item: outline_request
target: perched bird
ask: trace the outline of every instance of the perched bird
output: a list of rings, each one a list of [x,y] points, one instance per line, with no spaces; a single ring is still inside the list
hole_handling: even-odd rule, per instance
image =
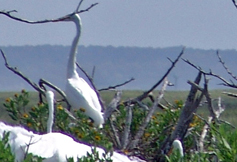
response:
[[[104,120],[103,114],[101,111],[101,106],[97,95],[95,92],[85,80],[79,76],[76,70],[76,59],[77,51],[79,40],[81,33],[81,20],[79,14],[70,14],[61,19],[56,21],[70,21],[75,23],[76,27],[76,35],[72,43],[69,56],[67,67],[67,76],[65,92],[67,100],[74,110],[75,109],[79,109],[83,110],[85,114],[91,118],[96,126],[102,127]]]

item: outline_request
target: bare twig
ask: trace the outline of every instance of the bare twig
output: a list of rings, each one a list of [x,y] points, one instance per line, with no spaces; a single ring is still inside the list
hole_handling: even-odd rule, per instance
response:
[[[234,75],[229,69],[226,65],[224,61],[222,59],[218,51],[216,53],[220,62],[229,75],[234,79],[237,80],[237,76]]]
[[[5,65],[8,69],[12,71],[16,74],[22,78],[29,84],[37,91],[41,94],[43,94],[45,97],[45,88],[42,88],[41,85],[44,84],[45,84],[54,89],[64,98],[66,103],[69,105],[70,105],[67,100],[63,91],[61,91],[58,87],[47,81],[43,79],[40,79],[39,84],[39,85],[35,83],[32,81],[19,71],[18,70],[16,67],[14,68],[10,66],[9,65],[7,61],[7,59],[3,51],[1,50],[0,50],[5,61]],[[70,117],[75,120],[77,119],[66,109],[64,109],[65,111],[69,116]]]
[[[220,76],[216,74],[211,71],[210,72],[206,72],[199,67],[195,65],[188,60],[187,59],[183,59],[183,61],[184,61],[196,69],[203,73],[203,74],[212,76],[217,78],[221,80],[223,83],[221,83],[221,85],[228,86],[228,87],[237,88],[237,85],[232,83],[233,82],[228,82],[227,80]]]
[[[21,18],[11,15],[12,12],[17,12],[16,10],[6,11],[2,10],[4,11],[0,11],[0,14],[2,14],[14,20],[30,24],[39,24],[43,23],[56,22],[64,19],[74,14],[81,13],[89,11],[92,7],[96,6],[99,3],[95,3],[93,4],[89,7],[87,9],[78,11],[79,8],[76,8],[78,9],[74,12],[65,16],[55,19],[48,19],[36,21],[33,21]],[[81,0],[80,4],[82,2]],[[80,5],[77,6],[80,7]]]
[[[142,95],[138,96],[132,100],[131,100],[132,102],[130,103],[134,104],[138,101],[141,101],[149,96],[150,93],[161,84],[168,75],[172,70],[175,66],[176,64],[184,53],[185,47],[183,47],[182,51],[180,53],[174,61],[172,61],[170,60],[172,64],[171,65],[171,66],[159,81],[154,85],[147,91],[145,91]],[[126,105],[129,104],[127,103],[131,101],[126,101],[122,104]]]
[[[185,49],[185,47],[184,47],[181,52],[175,60],[175,61],[172,62],[171,60],[172,65],[171,66],[160,80],[147,91],[143,93],[145,94],[142,95],[137,97],[137,100],[141,101],[142,99],[147,97],[147,95],[151,92],[158,86],[162,83],[162,82],[168,75],[175,66],[176,64],[179,60],[183,54]]]
[[[114,86],[110,86],[107,88],[99,89],[99,91],[103,91],[108,90],[115,89],[119,87],[124,86],[124,85],[129,83],[134,80],[136,79],[132,78],[130,80],[123,82],[125,83],[118,84]]]
[[[84,0],[81,0],[78,5],[75,11],[76,13],[78,11],[83,1]]]
[[[64,92],[58,87],[54,85],[48,81],[44,79],[41,78],[39,81],[39,85],[40,87],[44,85],[42,84],[44,84],[51,88],[55,90],[62,96],[64,101],[65,101],[67,105],[69,110],[70,110],[70,106],[71,107],[68,101]]]
[[[45,94],[44,90],[38,86],[39,85],[35,83],[28,78],[21,72],[15,67],[11,67],[8,63],[7,59],[3,51],[0,49],[1,52],[5,62],[5,65],[8,69],[16,74],[22,78],[29,84],[37,91],[40,93]]]
[[[59,88],[48,81],[47,81],[44,79],[40,79],[39,81],[39,85],[42,86],[44,85],[42,84],[44,84],[57,91],[63,98],[63,99],[66,103],[69,110],[70,110],[71,105],[69,103],[64,92]],[[68,115],[71,119],[76,120],[76,119],[72,114],[71,112],[64,108],[63,108],[64,110]]]

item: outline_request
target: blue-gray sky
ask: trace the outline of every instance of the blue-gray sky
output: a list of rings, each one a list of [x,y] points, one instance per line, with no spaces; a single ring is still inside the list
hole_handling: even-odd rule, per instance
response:
[[[80,8],[84,9],[94,2],[99,2],[99,4],[88,12],[81,14],[83,29],[80,44],[84,45],[121,46],[156,47],[166,47],[184,45],[188,47],[207,49],[237,49],[237,45],[236,41],[237,35],[237,10],[233,5],[231,0],[149,0],[86,0]],[[40,25],[31,25],[17,22],[8,18],[0,14],[0,46],[19,45],[40,45],[44,44],[59,45],[70,45],[75,33],[75,28],[72,23],[52,23]],[[74,11],[79,1],[75,0],[65,1],[67,0],[52,0],[48,1],[44,0],[38,1],[12,0],[0,0],[0,10],[17,10],[16,16],[32,20],[39,20],[59,17]]]

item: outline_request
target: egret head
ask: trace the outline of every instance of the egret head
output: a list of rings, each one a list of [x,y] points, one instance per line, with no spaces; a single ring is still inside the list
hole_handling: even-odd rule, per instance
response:
[[[180,156],[183,157],[184,156],[183,151],[183,147],[181,141],[179,139],[176,139],[173,141],[173,145],[174,149],[178,149],[180,153]]]

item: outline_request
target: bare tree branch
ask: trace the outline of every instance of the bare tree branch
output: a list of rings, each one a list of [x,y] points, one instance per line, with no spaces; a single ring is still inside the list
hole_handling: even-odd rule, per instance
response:
[[[108,106],[105,110],[104,115],[104,120],[106,121],[111,115],[114,111],[115,110],[117,109],[117,105],[118,106],[121,99],[121,95],[122,93],[123,92],[120,91],[116,92],[114,97]]]
[[[35,83],[28,78],[21,72],[15,67],[11,67],[8,63],[7,59],[3,51],[0,49],[1,52],[5,62],[5,65],[8,69],[16,74],[22,78],[29,84],[37,91],[40,93],[44,94],[45,96],[45,93],[43,89],[38,86],[39,85]]]
[[[68,101],[67,100],[65,93],[59,88],[48,81],[44,79],[41,78],[39,81],[39,83],[40,87],[44,85],[42,84],[44,84],[53,89],[57,91],[63,98],[63,99],[67,104],[70,110],[70,105]]]
[[[186,59],[181,59],[196,69],[203,73],[203,74],[212,76],[221,80],[223,83],[220,83],[220,85],[229,86],[227,87],[237,88],[237,85],[232,82],[228,82],[227,80],[220,76],[216,74],[211,71],[210,72],[206,72],[199,67],[195,65],[188,60]]]
[[[216,53],[220,62],[229,75],[234,79],[237,80],[237,76],[234,75],[229,69],[226,65],[224,61],[222,59],[218,51]]]
[[[204,122],[206,123],[200,136],[199,144],[200,148],[200,151],[202,152],[206,151],[204,149],[204,141],[208,132],[208,130],[210,127],[211,122],[215,119],[218,119],[218,121],[221,114],[221,112],[222,114],[224,110],[221,104],[221,99],[219,96],[218,101],[218,106],[216,110],[213,110],[213,113],[210,113],[209,117],[208,115],[208,121]],[[214,113],[214,117],[213,115]]]
[[[78,5],[75,11],[76,13],[78,11],[83,1],[84,0],[81,0]]]
[[[175,66],[176,64],[184,53],[185,48],[184,46],[182,50],[176,59],[174,60],[176,61],[172,61],[170,60],[172,63],[171,67],[170,67],[160,80],[147,91],[145,91],[142,95],[138,96],[137,97],[133,99],[131,103],[134,104],[138,101],[142,101],[143,99],[147,98],[152,91],[159,86],[168,75],[172,70]],[[128,101],[125,101],[123,104],[127,105],[128,103]]]
[[[164,156],[167,155],[167,154],[171,148],[173,141],[177,138],[181,140],[179,141],[182,141],[188,129],[189,125],[192,120],[193,116],[193,113],[195,113],[204,94],[202,92],[201,95],[198,97],[196,97],[198,88],[197,87],[192,85],[188,96],[186,100],[185,104],[182,111],[177,124],[175,127],[175,129],[170,136],[168,136],[161,146],[156,157],[155,158],[156,161],[165,161],[165,160]],[[199,84],[201,79],[202,74],[199,70],[199,72],[194,82],[198,85]]]
[[[140,127],[134,138],[129,144],[128,149],[132,149],[136,147],[144,133],[145,129],[150,121],[152,116],[154,113],[157,107],[158,103],[160,103],[161,100],[164,94],[164,92],[167,86],[168,82],[167,78],[165,78],[164,81],[164,83],[159,94],[155,100],[155,102],[153,104],[152,108],[150,108],[148,113],[144,121]]]
[[[112,86],[110,86],[107,88],[99,89],[99,91],[103,91],[108,90],[115,89],[119,87],[124,86],[124,85],[129,83],[134,80],[136,79],[132,78],[130,80],[126,81],[123,83]]]
[[[45,84],[54,89],[64,98],[66,103],[69,105],[70,105],[67,100],[63,91],[58,88],[58,87],[47,81],[43,79],[40,79],[39,84],[39,85],[35,83],[32,81],[19,71],[18,71],[16,67],[14,68],[10,66],[9,65],[7,61],[7,59],[3,51],[0,49],[1,52],[5,62],[5,66],[10,70],[22,78],[29,84],[37,91],[40,93],[38,94],[43,94],[45,97],[45,88],[42,88],[41,85]],[[70,117],[74,120],[76,120],[76,118],[66,109],[64,109],[65,111],[69,116]]]
[[[17,12],[16,10],[6,11],[2,10],[1,12],[0,10],[0,14],[2,14],[14,20],[30,24],[39,24],[44,23],[55,22],[63,20],[74,14],[81,13],[89,11],[92,7],[96,6],[99,3],[95,3],[93,4],[86,9],[78,11],[79,8],[76,8],[78,9],[74,12],[65,16],[55,19],[49,19],[34,21],[29,20],[17,17],[12,15],[11,13],[13,12]],[[81,4],[83,0],[79,3],[78,7],[80,7],[80,3]]]
[[[206,98],[208,104],[208,108],[210,113],[210,116],[214,119],[216,119],[216,114],[215,114],[213,106],[212,101],[210,94],[208,90],[208,81],[206,77],[206,75],[204,75],[204,82],[205,80],[204,86],[204,90],[203,91]]]

